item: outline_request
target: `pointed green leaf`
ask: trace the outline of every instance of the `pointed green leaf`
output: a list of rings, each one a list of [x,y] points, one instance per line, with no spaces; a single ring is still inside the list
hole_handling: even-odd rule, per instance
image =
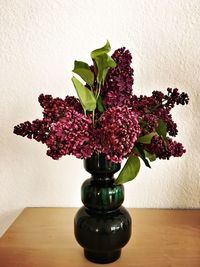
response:
[[[165,122],[161,119],[159,119],[158,122],[158,127],[156,128],[156,132],[157,132],[159,136],[163,136],[164,139],[166,139],[167,132],[167,128]]]
[[[92,71],[90,69],[88,64],[84,62],[80,61],[75,61],[74,63],[74,67],[73,72],[79,75],[88,85],[92,86],[94,82],[94,75]]]
[[[105,111],[105,107],[102,99],[100,95],[99,96],[97,100],[97,107],[99,111],[99,112],[103,113]]]
[[[118,184],[120,184],[133,180],[137,175],[139,171],[140,167],[140,161],[138,157],[131,154],[128,158],[124,166],[115,182],[116,186]]]
[[[145,144],[150,144],[153,137],[157,135],[157,133],[155,132],[151,132],[153,133],[150,133],[146,135],[142,136],[137,139],[137,142]]]
[[[109,41],[107,39],[106,45],[101,48],[95,50],[91,52],[91,58],[94,59],[98,56],[106,53],[110,52],[111,49]]]
[[[95,60],[97,67],[98,72],[97,75],[97,82],[100,84],[104,84],[105,79],[108,71],[110,68],[114,68],[116,67],[116,63],[115,62],[111,57],[106,54],[102,54],[102,55],[96,57]]]
[[[143,161],[146,166],[150,168],[151,168],[150,164],[149,163],[148,159],[147,159],[143,149],[141,145],[138,143],[134,149],[134,152],[139,155],[139,156]]]
[[[91,111],[95,110],[96,106],[96,100],[92,91],[87,88],[78,80],[73,76],[72,78],[72,82],[73,82],[75,88],[81,103],[84,110]]]
[[[156,155],[154,154],[149,153],[148,151],[144,150],[145,156],[152,162],[156,160]]]
[[[151,168],[149,161],[144,157],[142,155],[141,158],[146,166],[149,168]]]

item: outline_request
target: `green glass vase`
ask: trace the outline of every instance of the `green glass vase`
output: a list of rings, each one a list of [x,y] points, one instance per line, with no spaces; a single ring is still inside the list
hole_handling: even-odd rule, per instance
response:
[[[120,164],[116,164],[106,159],[105,155],[101,154],[94,154],[91,158],[84,160],[84,166],[87,172],[91,173],[91,178],[87,179],[83,184],[81,190],[81,198],[84,206],[79,209],[74,220],[74,230],[76,239],[80,245],[84,248],[84,255],[89,260],[96,263],[109,263],[115,261],[120,257],[122,248],[126,245],[130,238],[131,234],[131,218],[127,210],[121,205],[124,200],[124,189],[123,185],[114,185],[114,173],[120,170]]]

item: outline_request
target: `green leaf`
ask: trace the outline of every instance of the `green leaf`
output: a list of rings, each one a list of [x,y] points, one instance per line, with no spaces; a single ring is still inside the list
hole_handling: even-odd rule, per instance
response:
[[[98,49],[92,51],[91,54],[91,58],[94,59],[98,56],[99,56],[106,53],[110,52],[111,49],[109,41],[107,39],[106,45]]]
[[[74,67],[73,72],[79,75],[88,85],[92,86],[94,82],[94,75],[92,71],[90,69],[88,64],[84,62],[80,61],[75,61],[74,63]]]
[[[153,137],[157,135],[157,133],[155,132],[151,132],[153,133],[150,133],[141,137],[140,136],[137,140],[137,142],[145,144],[150,144]]]
[[[147,167],[151,168],[151,167],[148,160],[147,159],[143,149],[140,144],[137,144],[135,148],[134,147],[134,152],[138,154],[141,159],[142,159],[144,163]]]
[[[117,179],[116,179],[114,184],[120,184],[133,180],[137,175],[140,169],[140,161],[138,157],[131,154],[128,158],[126,162]]]
[[[147,124],[148,123],[141,118],[139,118],[139,123],[141,128],[144,128]]]
[[[81,103],[84,110],[91,111],[95,110],[96,106],[96,100],[92,91],[91,91],[87,88],[78,80],[73,76],[72,78],[72,82],[73,82],[75,88]]]
[[[156,160],[156,155],[154,154],[150,154],[148,151],[144,150],[145,156],[152,162]]]
[[[167,128],[165,122],[161,119],[159,119],[158,122],[158,127],[156,128],[156,132],[157,132],[159,136],[163,136],[164,139],[166,139],[167,132]]]
[[[94,62],[96,77],[97,75],[97,83],[101,85],[102,83],[103,85],[108,71],[111,67],[112,68],[116,67],[116,64],[114,60],[109,56],[107,54],[111,49],[109,41],[107,41],[106,45],[101,48],[95,50],[91,52],[91,56]]]
[[[99,96],[97,100],[97,107],[99,111],[99,112],[103,113],[105,111],[105,107],[102,99],[100,95]]]
[[[110,68],[114,68],[116,67],[116,63],[115,62],[111,57],[106,54],[102,54],[102,55],[96,57],[94,60],[96,63],[98,72],[97,75],[97,82],[100,84],[104,84],[104,83],[107,73]]]

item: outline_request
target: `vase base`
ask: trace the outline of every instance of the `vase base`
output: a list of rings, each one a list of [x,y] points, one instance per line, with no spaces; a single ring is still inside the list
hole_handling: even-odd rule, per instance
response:
[[[98,252],[90,250],[84,249],[84,254],[87,259],[92,262],[97,263],[101,263],[103,264],[110,263],[115,261],[120,257],[121,253],[121,249],[112,251],[110,252]]]

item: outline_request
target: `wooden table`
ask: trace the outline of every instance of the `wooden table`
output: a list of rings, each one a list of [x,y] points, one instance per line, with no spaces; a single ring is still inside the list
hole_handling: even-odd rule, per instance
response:
[[[26,208],[16,220],[0,240],[0,267],[76,267],[103,266],[89,262],[84,258],[82,249],[75,240],[73,233],[73,218],[77,210],[72,208]],[[117,261],[106,266],[141,267],[200,267],[200,210],[174,210],[152,209],[129,209],[133,220],[133,235],[127,246],[123,249],[121,258]]]

